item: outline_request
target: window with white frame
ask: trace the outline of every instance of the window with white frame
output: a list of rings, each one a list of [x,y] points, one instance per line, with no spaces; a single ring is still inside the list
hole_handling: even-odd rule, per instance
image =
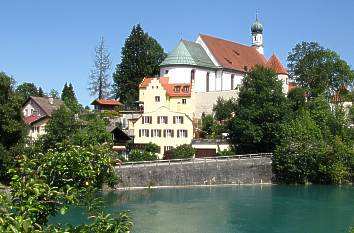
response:
[[[152,124],[152,116],[143,116],[142,120],[142,124]]]
[[[169,151],[171,151],[173,148],[173,146],[164,146],[164,152]]]
[[[163,133],[164,137],[171,138],[175,137],[174,136],[174,130],[172,129],[164,129]]]
[[[188,136],[188,131],[185,129],[178,129],[177,132],[177,138],[187,138]]]
[[[160,102],[160,96],[155,96],[155,102]]]
[[[139,129],[139,137],[149,137],[149,130],[147,129]]]
[[[151,132],[151,137],[161,137],[161,129],[152,129]]]
[[[166,116],[158,116],[157,119],[157,123],[160,124],[168,124],[168,117]]]
[[[172,123],[177,124],[183,124],[184,123],[184,119],[183,116],[174,116],[173,119],[174,122]]]

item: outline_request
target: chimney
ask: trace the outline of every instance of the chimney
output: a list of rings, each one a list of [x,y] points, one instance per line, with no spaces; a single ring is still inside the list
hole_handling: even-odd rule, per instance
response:
[[[53,97],[49,97],[48,100],[51,105],[53,105],[54,100]]]

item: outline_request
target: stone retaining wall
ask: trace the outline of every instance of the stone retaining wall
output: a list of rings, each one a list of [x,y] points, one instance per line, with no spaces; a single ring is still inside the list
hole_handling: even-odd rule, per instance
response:
[[[143,165],[143,164],[131,166],[131,165],[116,167],[116,171],[121,180],[121,181],[117,188],[136,187],[169,186],[205,185],[230,184],[246,184],[267,183],[271,183],[272,176],[271,163],[271,158],[262,158],[243,159],[217,160],[202,160],[191,162],[175,163],[167,164],[169,163],[149,164]]]

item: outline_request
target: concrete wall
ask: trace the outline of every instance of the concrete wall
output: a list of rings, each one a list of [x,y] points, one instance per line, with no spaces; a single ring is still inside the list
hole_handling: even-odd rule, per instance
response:
[[[118,188],[129,187],[169,186],[202,185],[231,184],[246,184],[267,183],[271,183],[272,175],[270,158],[259,158],[257,159],[236,159],[220,161],[214,161],[205,162],[202,160],[193,162],[168,164],[148,165],[138,165],[117,167],[116,171],[121,180]]]

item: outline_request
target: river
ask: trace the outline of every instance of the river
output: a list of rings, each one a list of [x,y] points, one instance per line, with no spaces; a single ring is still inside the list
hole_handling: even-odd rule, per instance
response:
[[[134,222],[134,228],[131,232],[140,233],[243,233],[334,233],[346,233],[349,227],[354,225],[354,186],[331,186],[313,185],[307,186],[297,185],[268,185],[246,186],[228,186],[158,189],[126,191],[110,192],[101,194],[106,201],[106,210],[110,212],[129,210]],[[65,222],[75,224],[84,221],[86,215],[79,209],[73,209],[68,215],[55,217],[55,221]]]

